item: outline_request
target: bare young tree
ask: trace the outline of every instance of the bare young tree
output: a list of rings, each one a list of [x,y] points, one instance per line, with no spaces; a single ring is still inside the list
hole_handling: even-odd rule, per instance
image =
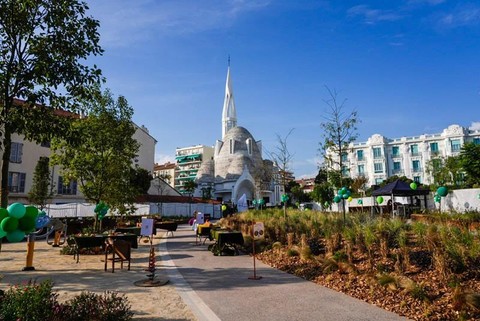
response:
[[[340,185],[335,187],[341,187],[342,183],[344,164],[342,156],[348,151],[348,146],[357,139],[358,135],[356,132],[359,121],[357,116],[357,112],[354,110],[349,113],[345,111],[345,106],[347,99],[339,100],[338,93],[335,89],[331,90],[329,87],[325,86],[331,98],[324,100],[325,104],[330,108],[324,117],[324,121],[320,125],[323,130],[323,135],[324,141],[320,143],[320,150],[324,157],[325,165],[329,171],[339,174],[339,182],[333,185]]]
[[[294,156],[289,152],[288,147],[287,140],[294,130],[292,127],[284,138],[278,134],[276,134],[277,141],[277,145],[274,152],[269,153],[269,155],[272,160],[276,164],[279,169],[279,176],[280,182],[283,187],[283,190],[286,191],[288,182],[288,175],[290,167],[289,167],[291,162]]]

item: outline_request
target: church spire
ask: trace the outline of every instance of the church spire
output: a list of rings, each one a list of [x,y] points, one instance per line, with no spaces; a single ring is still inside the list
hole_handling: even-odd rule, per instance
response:
[[[237,119],[235,106],[233,94],[232,84],[230,74],[230,56],[228,59],[228,65],[226,82],[225,95],[223,110],[222,115],[222,140],[227,132],[232,128],[237,126]]]

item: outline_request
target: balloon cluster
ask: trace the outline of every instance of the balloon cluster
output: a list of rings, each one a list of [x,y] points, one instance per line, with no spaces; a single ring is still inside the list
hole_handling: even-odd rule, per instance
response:
[[[281,201],[285,203],[286,202],[288,201],[289,197],[287,194],[282,194],[281,199]]]
[[[50,218],[44,211],[40,211],[36,219],[35,228],[39,229],[44,227],[49,223],[50,219]]]
[[[265,204],[265,200],[264,199],[260,199],[256,200],[255,199],[252,201],[253,205],[258,205],[256,204],[260,205],[264,205]]]
[[[100,201],[96,206],[94,210],[99,220],[102,220],[107,213],[109,208],[107,204],[106,204],[102,201]]]
[[[5,236],[9,242],[19,242],[24,239],[25,235],[34,231],[36,225],[36,221],[38,213],[38,209],[33,206],[25,206],[20,203],[13,203],[6,209],[0,207],[0,238]]]
[[[351,192],[347,187],[342,187],[342,188],[338,190],[338,194],[334,197],[333,201],[336,203],[338,203],[343,199],[344,199],[350,202],[352,201]]]
[[[448,191],[447,187],[442,186],[438,188],[434,196],[434,200],[437,204],[438,203],[441,201],[441,197],[445,197],[448,193]]]

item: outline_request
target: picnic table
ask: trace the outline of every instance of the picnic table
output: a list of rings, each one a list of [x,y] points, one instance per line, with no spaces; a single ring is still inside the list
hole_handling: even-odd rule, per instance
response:
[[[155,227],[156,229],[160,229],[167,230],[167,235],[169,231],[172,235],[173,237],[173,232],[177,230],[178,224],[179,223],[173,222],[155,222]]]
[[[231,231],[223,229],[211,229],[211,235],[215,242],[215,243],[209,246],[209,250],[210,250],[216,255],[239,255],[238,247],[244,244],[243,234],[239,231]]]
[[[74,244],[72,244],[74,249],[74,259],[76,256],[77,264],[79,261],[80,249],[95,248],[100,247],[105,251],[105,242],[107,238],[114,239],[120,239],[125,240],[131,243],[131,248],[138,248],[137,236],[134,234],[119,234],[111,235],[99,234],[94,235],[86,236],[74,236]]]

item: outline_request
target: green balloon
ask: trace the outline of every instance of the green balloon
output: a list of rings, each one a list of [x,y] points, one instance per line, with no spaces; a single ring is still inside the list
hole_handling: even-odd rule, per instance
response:
[[[0,222],[5,218],[9,216],[9,214],[7,210],[7,209],[4,208],[0,208]]]
[[[17,218],[8,216],[10,217],[4,218],[0,224],[1,229],[7,233],[15,231],[18,227],[19,221]]]
[[[363,205],[363,200],[362,199],[358,199],[357,202],[357,203],[361,205],[362,203]]]
[[[384,200],[382,196],[379,196],[375,199],[378,201],[376,202],[380,204],[383,203],[383,199]]]
[[[0,239],[7,235],[7,232],[3,231],[0,227]]]
[[[324,207],[329,207],[329,203],[327,202],[325,202],[324,205]]]
[[[34,217],[25,215],[24,217],[19,220],[18,229],[26,233],[28,233],[32,232],[35,228],[36,220],[36,216]]]
[[[447,187],[442,186],[437,189],[437,194],[442,197],[444,197],[448,194],[448,190]]]
[[[9,216],[14,217],[18,219],[22,218],[25,215],[26,209],[24,205],[20,203],[14,203],[9,206],[8,206],[7,210],[9,214]]]
[[[438,203],[441,201],[441,197],[437,195],[437,196],[434,197],[434,201]]]
[[[415,182],[411,182],[413,183],[410,183],[410,187],[412,190],[416,190],[417,188],[417,184]]]
[[[36,218],[39,212],[39,211],[35,206],[29,205],[25,207],[26,211],[25,212],[25,216]]]
[[[22,231],[18,230],[14,230],[14,231],[8,233],[7,236],[7,240],[12,243],[19,242],[23,240],[25,236],[25,233]]]
[[[342,196],[339,195],[335,196],[333,200],[335,203],[339,203],[341,199],[341,197]]]

